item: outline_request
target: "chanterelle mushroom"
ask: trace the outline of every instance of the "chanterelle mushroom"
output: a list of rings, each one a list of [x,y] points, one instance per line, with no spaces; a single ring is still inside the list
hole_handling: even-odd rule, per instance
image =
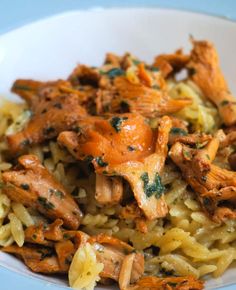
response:
[[[153,132],[143,116],[135,114],[124,114],[107,119],[96,119],[93,126],[90,125],[86,128],[82,128],[81,132],[79,135],[74,132],[64,132],[60,134],[58,139],[59,143],[66,147],[77,159],[90,159],[94,165],[97,173],[113,176],[121,176],[129,182],[139,207],[141,208],[148,219],[153,219],[165,216],[168,211],[167,206],[162,195],[165,190],[161,182],[160,173],[164,165],[167,153],[167,144],[172,123],[170,118],[166,116],[161,118],[157,134]]]
[[[28,80],[17,80],[14,84],[12,90],[23,98],[28,103],[29,107],[32,112],[32,116],[28,123],[23,130],[12,135],[8,135],[7,138],[10,150],[14,153],[16,153],[20,150],[31,144],[41,143],[46,140],[56,137],[61,132],[67,130],[72,129],[80,117],[88,115],[86,111],[80,104],[79,92],[73,90],[69,82],[58,80],[60,81],[44,83]]]
[[[193,81],[197,84],[202,91],[205,96],[216,105],[223,120],[226,125],[231,125],[236,123],[236,104],[234,96],[230,92],[219,65],[219,61],[217,52],[214,46],[210,42],[204,41],[193,41],[193,49],[190,56],[190,61],[187,65],[191,73],[191,77]]]
[[[202,149],[193,149],[179,142],[174,144],[169,152],[169,155],[177,166],[181,169],[184,178],[193,189],[199,196],[199,198],[208,214],[212,215],[213,220],[217,221],[221,221],[227,218],[236,218],[236,213],[235,209],[236,203],[236,173],[219,167],[213,164],[212,164],[219,146],[219,140],[215,137]]]
[[[7,171],[2,174],[2,178],[6,185],[4,187],[4,191],[10,198],[12,200],[34,208],[49,218],[54,219],[58,218],[62,219],[66,227],[72,229],[78,229],[82,215],[82,214],[78,206],[69,193],[65,189],[41,163],[37,157],[33,155],[24,155],[19,158],[19,163],[21,167],[19,170],[15,170]]]

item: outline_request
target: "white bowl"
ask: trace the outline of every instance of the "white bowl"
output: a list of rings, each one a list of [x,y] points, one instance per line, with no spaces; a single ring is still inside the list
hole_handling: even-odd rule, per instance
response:
[[[30,24],[0,36],[0,96],[13,98],[10,89],[13,81],[17,78],[30,78],[44,80],[66,78],[78,62],[93,65],[100,65],[103,61],[106,52],[114,52],[120,54],[128,51],[140,58],[150,62],[157,53],[172,52],[179,47],[190,48],[189,35],[193,35],[197,39],[207,39],[215,43],[220,56],[222,68],[233,92],[236,93],[236,67],[235,63],[236,41],[236,23],[227,20],[205,15],[173,10],[140,8],[136,9],[113,9],[105,10],[101,9],[85,11],[76,11],[63,14]],[[22,263],[13,257],[0,252],[0,265],[20,273],[41,278],[48,282],[67,285],[62,280],[34,274],[28,270]],[[235,269],[230,269],[219,279],[212,279],[207,282],[207,289],[236,283]]]

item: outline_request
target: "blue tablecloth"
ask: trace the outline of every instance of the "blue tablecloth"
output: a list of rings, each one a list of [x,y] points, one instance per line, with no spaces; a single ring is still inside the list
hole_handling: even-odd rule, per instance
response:
[[[122,0],[43,0],[0,0],[0,33],[3,33],[15,28],[33,21],[53,15],[64,11],[68,11],[76,9],[88,9],[94,7],[132,7],[137,6],[142,7],[146,6],[155,7],[174,8],[205,13],[218,16],[225,17],[236,20],[236,0]],[[0,268],[0,290],[43,290],[41,289],[50,290],[62,289],[63,288],[50,285],[46,285],[41,281],[37,280],[17,274],[14,274],[6,269]],[[236,289],[236,286],[224,287],[224,290],[232,290]]]

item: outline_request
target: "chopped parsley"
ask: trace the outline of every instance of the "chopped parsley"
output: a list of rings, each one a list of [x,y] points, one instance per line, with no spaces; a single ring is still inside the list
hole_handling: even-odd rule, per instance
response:
[[[53,127],[48,127],[43,129],[43,134],[47,136],[48,134],[53,133],[55,132],[55,128]]]
[[[149,177],[147,172],[144,172],[140,177],[143,182],[143,185],[144,191],[147,197],[152,197],[150,196],[155,195],[156,198],[160,198],[163,193],[164,193],[165,189],[165,188],[161,181],[161,177],[156,172],[155,177],[153,183],[149,183]]]
[[[66,233],[64,235],[63,233],[63,238],[66,239],[67,239],[71,238],[70,234]]]
[[[204,147],[205,146],[207,142],[199,143],[201,142],[196,142],[196,149],[200,149]]]
[[[62,109],[62,104],[60,103],[56,103],[52,106],[59,109]]]
[[[116,116],[114,117],[110,120],[111,127],[112,126],[115,130],[116,132],[120,132],[121,130],[121,128],[122,122],[128,119],[128,117],[120,117]]]
[[[29,190],[30,186],[29,188],[29,184],[25,183],[24,183],[20,185],[21,188],[25,190]]]
[[[71,129],[77,133],[80,133],[81,132],[81,128],[79,126],[75,126]]]
[[[152,88],[158,90],[161,88],[157,85],[153,85]]]
[[[20,144],[20,146],[24,147],[25,146],[30,145],[30,143],[29,139],[24,139]]]
[[[129,145],[128,147],[127,147],[129,151],[135,151],[136,150],[134,146]]]
[[[44,197],[40,197],[42,196],[38,197],[38,202],[46,209],[50,210],[55,208],[55,205],[49,201]]]
[[[49,191],[51,194],[55,194],[55,196],[56,196],[60,199],[62,199],[64,197],[64,193],[62,191],[55,189],[50,188]]]
[[[204,196],[203,201],[204,206],[208,207],[209,206],[211,205],[211,200],[209,198],[205,197]]]
[[[104,162],[102,157],[96,157],[95,159],[97,163],[100,167],[105,167],[109,164],[106,162]]]
[[[84,160],[84,161],[88,163],[88,164],[92,162],[94,158],[92,155],[89,155],[85,157]]]
[[[132,60],[132,61],[134,65],[137,65],[141,63],[139,60],[135,59]]]
[[[201,180],[204,182],[208,181],[207,180],[207,175],[206,177],[205,175],[201,177]]]
[[[175,135],[186,136],[187,134],[187,133],[184,129],[176,127],[173,127],[170,132],[170,133]]]
[[[37,239],[37,235],[35,234],[33,234],[32,237],[33,240],[36,240]]]
[[[13,90],[22,90],[29,91],[34,90],[32,88],[26,85],[14,84],[13,86]]]
[[[42,260],[48,257],[52,257],[54,253],[55,252],[51,249],[46,249],[48,250],[44,249],[46,250],[40,249],[36,251],[40,254],[41,254],[41,256],[40,260]]]
[[[157,67],[152,66],[151,68],[150,66],[150,70],[154,72],[159,72],[160,69]]]
[[[183,150],[183,154],[186,159],[190,159],[191,157],[191,153],[189,151]]]
[[[209,154],[206,154],[206,157],[209,161],[210,159],[210,158]]]
[[[107,74],[110,78],[114,78],[118,76],[124,75],[124,70],[120,68],[113,68],[107,72]]]
[[[227,100],[223,100],[220,104],[221,106],[225,106],[229,104],[230,102]]]

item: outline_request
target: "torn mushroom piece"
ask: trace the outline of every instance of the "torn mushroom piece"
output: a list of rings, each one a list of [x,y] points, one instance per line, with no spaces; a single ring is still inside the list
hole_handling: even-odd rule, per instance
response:
[[[139,231],[143,233],[148,233],[147,220],[144,215],[140,208],[138,206],[136,202],[132,202],[134,203],[131,203],[122,208],[120,213],[119,216],[122,219],[132,220],[135,222],[136,228]]]
[[[190,60],[187,66],[189,70],[191,78],[198,86],[202,91],[205,96],[216,105],[222,118],[224,123],[228,126],[236,123],[236,104],[235,99],[229,91],[228,86],[225,80],[219,65],[219,61],[217,52],[214,46],[210,42],[204,41],[193,41],[193,48],[190,56]]]
[[[101,119],[95,121],[93,128],[89,127],[78,135],[74,132],[64,132],[60,134],[58,139],[59,143],[66,147],[77,159],[90,160],[95,166],[96,173],[100,174],[105,172],[106,175],[114,176],[121,176],[127,180],[130,184],[139,207],[142,209],[146,217],[151,220],[159,217],[163,217],[167,214],[168,209],[163,197],[164,188],[161,182],[160,173],[164,166],[167,153],[167,146],[169,134],[172,125],[170,118],[166,116],[161,119],[156,138],[156,133],[152,131],[150,127],[141,115],[133,114],[121,114],[113,117],[107,120]]]
[[[59,219],[56,219],[52,224],[46,225],[42,223],[38,225],[34,225],[30,226],[25,229],[25,241],[31,243],[39,244],[47,246],[52,246],[54,241],[59,241],[63,240],[63,232],[61,226],[63,225],[63,221]]]
[[[166,116],[161,118],[157,133],[157,137],[154,152],[148,156],[144,158],[142,162],[138,161],[130,161],[122,163],[111,168],[110,175],[113,171],[118,175],[123,176],[129,183],[133,192],[135,198],[139,207],[143,212],[147,219],[152,220],[156,218],[164,217],[168,212],[168,208],[163,195],[165,189],[161,181],[160,174],[164,166],[168,150],[167,146],[168,142],[169,134],[172,124],[170,118]]]
[[[15,170],[3,172],[2,176],[3,180],[6,185],[4,188],[4,192],[8,195],[11,200],[18,202],[36,209],[47,217],[54,220],[58,218],[62,220],[65,226],[70,229],[78,229],[82,215],[82,214],[78,206],[69,193],[65,189],[41,163],[37,157],[33,155],[24,155],[19,158],[19,167]]]
[[[73,90],[69,82],[63,81],[44,83],[37,82],[29,80],[17,80],[14,84],[12,90],[26,100],[32,113],[32,117],[31,118],[22,131],[7,136],[7,140],[11,151],[15,154],[24,149],[27,145],[41,143],[46,140],[56,137],[61,132],[72,128],[80,118],[87,115],[86,111],[80,104],[81,102],[79,97],[79,93],[75,90]]]
[[[96,174],[96,183],[95,194],[95,198],[99,204],[106,205],[118,204],[121,200],[123,195],[123,183],[121,178],[119,177],[111,177],[100,174]]]
[[[100,234],[100,235],[92,237],[87,241],[92,244],[93,244],[96,251],[97,260],[104,265],[103,271],[100,273],[100,277],[104,278],[108,278],[117,281],[121,280],[124,272],[124,267],[122,271],[122,265],[127,259],[132,252],[133,262],[131,266],[130,264],[129,270],[130,274],[130,280],[133,283],[140,279],[144,272],[144,258],[142,254],[138,253],[133,253],[134,248],[124,242],[123,242],[118,239],[108,236],[104,234]]]
[[[144,116],[151,117],[156,117],[177,112],[178,111],[191,104],[192,100],[187,98],[179,99],[171,99],[168,95],[166,91],[154,88],[151,88],[141,83],[132,83],[125,77],[116,77],[114,80],[114,86],[110,92],[113,96],[110,106],[111,112],[122,112],[125,105],[127,111],[133,113],[139,113]]]
[[[173,277],[161,278],[152,276],[148,276],[140,279],[135,285],[131,285],[127,287],[123,288],[120,289],[123,290],[172,290],[176,289],[181,290],[200,290],[204,288],[204,282],[200,280],[198,280],[192,276],[180,277]]]
[[[219,146],[219,141],[217,138],[213,138],[204,148],[197,150],[198,149],[193,149],[179,142],[174,144],[169,152],[170,156],[176,165],[181,169],[183,176],[196,193],[197,193],[205,211],[211,216],[214,221],[220,222],[227,218],[236,218],[236,173],[219,167],[213,164],[212,164]]]
[[[169,140],[169,144],[172,145],[177,142],[182,142],[180,143],[191,145],[195,145],[197,149],[198,148],[204,147],[212,138],[212,136],[208,134],[200,133],[198,133],[188,134],[187,131],[181,128],[177,127],[172,127],[170,133]]]
[[[181,49],[180,49],[175,52],[176,53],[170,54],[164,54],[158,55],[155,59],[153,66],[154,67],[158,68],[161,71],[164,78],[168,77],[170,74],[175,73],[179,71],[186,66],[189,60],[189,55],[184,55]]]
[[[47,274],[62,273],[66,272],[60,267],[58,259],[55,253],[54,249],[40,246],[42,247],[27,246],[19,247],[16,245],[10,245],[12,246],[5,247],[1,250],[8,253],[11,253],[18,256],[23,259],[24,263],[34,272]]]

